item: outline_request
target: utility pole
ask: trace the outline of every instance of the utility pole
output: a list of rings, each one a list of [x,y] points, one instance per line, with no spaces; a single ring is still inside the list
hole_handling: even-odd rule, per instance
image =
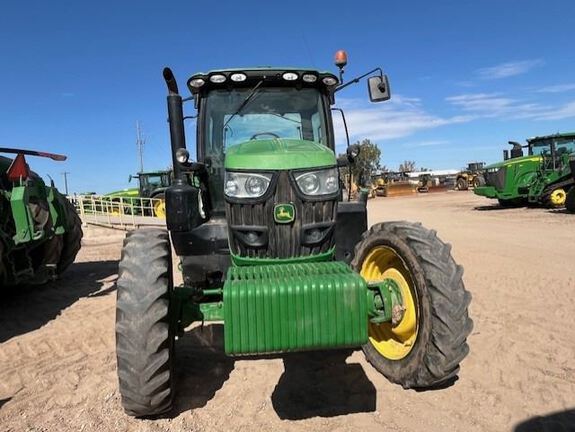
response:
[[[67,175],[71,173],[69,172],[64,172],[60,173],[62,174],[64,178],[65,192],[66,196],[68,196],[68,188]]]
[[[136,140],[137,152],[138,150],[140,168],[139,172],[143,172],[144,168],[143,161],[143,155],[145,142],[145,138],[142,135],[141,130],[140,123],[138,120],[136,123],[137,138]]]

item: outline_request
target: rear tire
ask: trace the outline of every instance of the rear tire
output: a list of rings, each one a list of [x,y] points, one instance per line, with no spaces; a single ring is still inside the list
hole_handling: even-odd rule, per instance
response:
[[[575,186],[574,186],[572,187],[571,187],[568,193],[566,198],[565,205],[567,212],[571,213],[575,213]]]
[[[363,347],[367,360],[381,373],[391,381],[407,388],[426,388],[437,386],[453,380],[459,370],[459,364],[470,351],[466,341],[474,324],[467,314],[471,296],[465,289],[462,279],[463,270],[452,258],[450,245],[443,243],[433,231],[428,230],[421,225],[407,222],[389,222],[374,225],[365,233],[355,249],[355,256],[351,266],[369,281],[389,277],[403,280],[402,294],[406,311],[401,321],[394,327],[391,323],[375,324],[370,323],[369,340]],[[396,334],[410,314],[415,323],[415,330],[411,333]],[[377,258],[378,251],[382,251],[384,259]],[[411,300],[406,302],[406,293]],[[407,285],[409,292],[403,291]]]
[[[126,236],[119,266],[119,276],[117,285],[116,334],[117,367],[122,405],[127,414],[138,417],[156,416],[168,412],[172,407],[173,389],[174,330],[170,324],[171,303],[170,299],[173,286],[171,247],[167,231],[160,229],[135,230]]]
[[[57,267],[57,274],[60,275],[73,263],[81,247],[81,242],[83,235],[82,226],[82,222],[71,202],[67,198],[62,197],[61,203],[64,210],[68,226],[63,236],[63,243],[62,250]]]

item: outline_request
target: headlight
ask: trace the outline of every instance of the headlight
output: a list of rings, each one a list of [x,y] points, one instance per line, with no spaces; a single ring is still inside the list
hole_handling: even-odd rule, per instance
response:
[[[272,179],[272,174],[230,172],[226,172],[225,176],[224,189],[226,196],[234,198],[257,198],[263,196],[266,192]]]
[[[295,178],[296,182],[301,192],[306,195],[310,195],[314,196],[331,194],[337,192],[339,186],[337,169],[332,167],[331,169],[327,169],[296,174]]]

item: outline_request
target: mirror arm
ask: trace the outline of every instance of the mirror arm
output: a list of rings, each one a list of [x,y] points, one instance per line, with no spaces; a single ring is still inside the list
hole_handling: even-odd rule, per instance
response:
[[[378,67],[362,75],[351,80],[346,83],[341,85],[336,88],[335,87],[334,93],[343,89],[352,84],[357,83],[362,79],[374,73],[375,72],[379,72],[379,74],[383,79],[383,73],[382,68]]]
[[[346,135],[347,148],[348,147],[350,146],[350,143],[348,129],[344,113],[342,109],[338,108],[332,108],[331,107],[332,111],[336,111],[340,112],[343,122]]]

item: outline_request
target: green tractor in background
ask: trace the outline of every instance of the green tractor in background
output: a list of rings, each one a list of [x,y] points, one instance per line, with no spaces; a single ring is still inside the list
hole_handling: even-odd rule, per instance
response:
[[[18,155],[13,159],[0,156],[0,287],[28,284],[42,284],[54,279],[66,270],[74,260],[80,248],[82,236],[81,222],[73,206],[64,195],[58,192],[53,183],[48,187],[37,174],[30,170],[25,155],[45,157],[58,161],[66,160],[65,156],[42,152],[4,148],[0,148],[0,153]]]
[[[432,388],[454,380],[469,349],[466,340],[473,327],[467,311],[471,296],[462,283],[463,270],[451,257],[451,248],[419,223],[401,222],[377,223],[368,229],[365,193],[358,201],[344,200],[339,169],[355,162],[359,147],[348,145],[347,155],[336,158],[331,106],[335,103],[335,93],[366,77],[372,103],[390,99],[388,80],[379,67],[342,85],[341,80],[346,55],[339,51],[335,60],[341,71],[339,80],[334,74],[310,69],[280,68],[227,69],[195,74],[186,83],[193,97],[183,99],[170,69],[164,69],[175,182],[166,191],[167,229],[139,229],[126,234],[117,284],[116,347],[119,384],[123,407],[130,416],[153,416],[170,410],[174,396],[176,339],[190,324],[223,320],[225,353],[232,356],[280,354],[288,352],[362,347],[369,362],[388,379],[407,388]],[[191,161],[185,143],[183,103],[192,99],[198,111],[196,149],[197,161]],[[178,256],[184,284],[173,286],[172,246]]]
[[[145,216],[154,216],[160,218],[165,219],[165,190],[171,185],[173,177],[172,170],[164,170],[162,171],[140,172],[138,174],[129,176],[129,183],[133,178],[138,179],[138,188],[130,188],[109,193],[103,196],[110,199],[113,203],[111,213],[118,215],[122,213],[144,213]],[[140,198],[150,198],[154,200],[150,206],[143,206]],[[122,198],[120,206],[120,198]]]
[[[529,189],[528,202],[532,204],[542,204],[554,208],[566,206],[566,199],[569,192],[575,183],[573,177],[573,173],[570,164],[570,157],[575,154],[575,135],[566,140],[555,141],[551,146],[550,151],[541,152],[541,162],[535,179]]]
[[[510,158],[508,150],[504,150],[504,161],[485,167],[481,182],[485,185],[474,188],[474,193],[481,196],[498,199],[501,206],[506,207],[522,206],[531,203],[537,203],[553,207],[560,207],[564,205],[567,193],[572,184],[567,163],[568,155],[575,152],[575,133],[564,133],[530,138],[526,145],[511,141],[509,143],[513,145]],[[522,148],[528,148],[528,155],[524,156]]]

